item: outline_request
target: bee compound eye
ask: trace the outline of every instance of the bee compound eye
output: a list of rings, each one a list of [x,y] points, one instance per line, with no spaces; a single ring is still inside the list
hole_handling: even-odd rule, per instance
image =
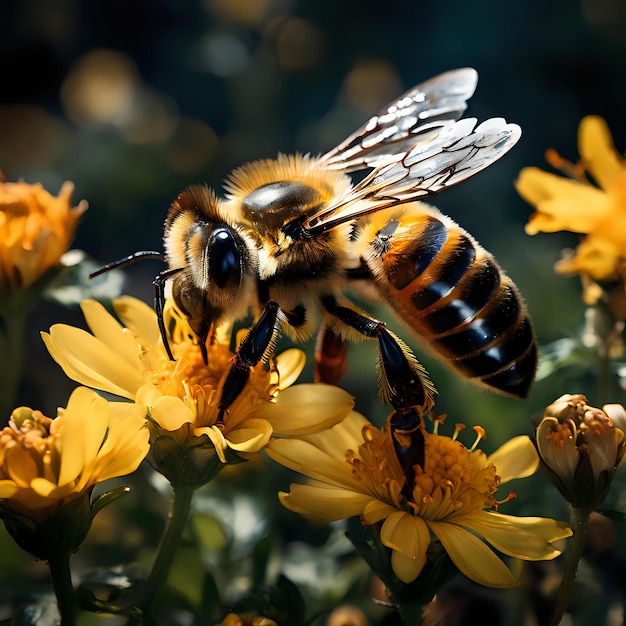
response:
[[[221,227],[215,229],[210,238],[208,246],[208,262],[210,278],[219,288],[223,288],[230,282],[239,282],[241,271],[240,263],[241,257],[237,242],[234,235],[228,228]]]

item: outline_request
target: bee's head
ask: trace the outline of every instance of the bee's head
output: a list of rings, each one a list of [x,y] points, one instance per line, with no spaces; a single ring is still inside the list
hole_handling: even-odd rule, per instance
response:
[[[195,284],[199,289],[206,290],[213,288],[224,289],[238,288],[242,280],[242,258],[245,253],[245,245],[236,232],[227,225],[216,225],[198,221],[187,231],[186,242],[186,259]]]
[[[216,317],[239,298],[247,277],[255,266],[253,255],[253,247],[239,225],[229,220],[218,198],[205,187],[195,186],[184,190],[173,203],[165,223],[164,240],[167,257],[171,268],[183,268],[179,281],[184,281],[184,288],[176,290],[186,300],[202,300],[202,307],[214,310]],[[201,305],[184,301],[180,303],[186,310],[197,309]]]

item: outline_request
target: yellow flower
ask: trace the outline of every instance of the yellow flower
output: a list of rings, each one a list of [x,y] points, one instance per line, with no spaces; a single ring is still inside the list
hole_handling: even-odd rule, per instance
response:
[[[167,445],[218,455],[221,463],[226,463],[228,449],[240,454],[259,452],[273,436],[297,436],[318,431],[338,423],[351,409],[354,401],[350,395],[336,387],[318,384],[302,384],[290,387],[303,369],[305,357],[301,350],[289,349],[271,360],[269,370],[261,363],[251,369],[250,378],[242,392],[229,408],[220,424],[218,406],[221,390],[232,364],[229,336],[220,336],[208,346],[208,364],[204,363],[201,352],[186,321],[168,300],[166,307],[166,324],[171,330],[171,348],[176,361],[170,361],[163,346],[154,311],[147,305],[133,298],[124,297],[113,302],[121,324],[96,301],[82,302],[82,309],[92,333],[65,325],[56,325],[42,335],[50,353],[70,378],[83,384],[127,398],[149,407],[151,420],[159,430],[152,438],[167,432],[171,439]]]
[[[8,508],[37,521],[49,516],[65,504],[104,480],[129,474],[136,469],[148,452],[148,436],[145,407],[127,402],[110,403],[93,391],[80,386],[71,394],[66,409],[59,408],[56,419],[47,418],[40,411],[21,406],[12,413],[9,423],[0,433],[0,507]]]
[[[49,551],[74,551],[82,542],[89,528],[93,512],[90,507],[91,493],[95,485],[111,478],[127,475],[137,469],[149,449],[145,407],[130,403],[110,403],[90,389],[79,387],[71,394],[66,409],[59,408],[57,417],[51,420],[38,411],[23,406],[14,410],[7,427],[0,431],[0,515],[11,534],[21,546],[39,558],[48,558]]]
[[[626,413],[623,407],[617,404],[605,405],[603,410],[588,406],[586,397],[580,394],[565,394],[546,408],[544,417],[537,428],[536,436],[537,446],[543,469],[568,502],[576,508],[595,510],[605,498],[616,470],[623,460],[626,449],[626,443],[623,429],[626,425]]]
[[[572,534],[564,523],[537,517],[520,518],[488,510],[497,506],[495,491],[504,479],[526,476],[535,471],[538,463],[536,452],[528,436],[515,438],[489,459],[481,450],[465,448],[457,439],[425,432],[425,459],[423,469],[416,464],[412,498],[403,498],[404,473],[397,459],[389,429],[380,431],[354,411],[346,420],[325,432],[299,439],[272,441],[267,448],[268,454],[278,462],[311,478],[307,485],[292,484],[289,493],[280,493],[280,500],[287,508],[304,515],[327,521],[332,521],[359,515],[366,526],[380,523],[380,541],[392,550],[391,563],[395,575],[406,584],[414,581],[425,566],[432,537],[436,537],[460,571],[481,584],[493,587],[509,587],[517,584],[513,574],[486,543],[507,555],[526,560],[552,559],[560,553],[550,544]]]
[[[41,184],[28,184],[24,182],[8,183],[0,179],[0,293],[19,291],[27,288],[49,269],[56,265],[67,250],[74,236],[78,220],[87,208],[87,203],[83,200],[75,207],[71,208],[71,195],[75,186],[70,182],[64,182],[58,197],[54,197],[43,188]]]
[[[555,267],[562,274],[581,274],[596,280],[619,280],[626,272],[626,159],[616,150],[606,122],[598,116],[587,116],[581,121],[578,138],[581,162],[573,166],[564,161],[553,150],[548,153],[551,162],[570,174],[572,178],[564,178],[530,166],[522,170],[516,184],[517,190],[524,199],[536,208],[526,227],[526,232],[531,235],[541,232],[569,231],[584,235],[574,255],[564,257]]]

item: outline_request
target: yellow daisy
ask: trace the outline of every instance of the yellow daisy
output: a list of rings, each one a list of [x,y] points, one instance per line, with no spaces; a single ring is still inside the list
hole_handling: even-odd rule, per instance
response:
[[[532,214],[526,227],[526,232],[531,235],[541,232],[569,231],[583,235],[582,239],[574,254],[563,258],[557,263],[556,268],[560,273],[585,275],[595,280],[619,280],[626,272],[626,160],[616,149],[606,122],[598,116],[587,116],[581,121],[578,138],[581,161],[575,165],[567,163],[553,151],[548,152],[550,162],[571,176],[567,178],[543,171],[535,167],[523,168],[516,183],[517,190],[524,199],[536,208],[536,212]]]
[[[538,517],[523,518],[502,514],[490,509],[497,507],[495,491],[504,480],[526,476],[535,471],[539,461],[529,437],[516,437],[489,458],[481,450],[465,448],[457,439],[425,432],[425,467],[415,466],[415,477],[411,498],[403,498],[404,473],[395,453],[389,429],[376,429],[361,415],[353,411],[346,420],[325,432],[299,439],[272,441],[266,449],[274,460],[313,479],[306,484],[291,484],[289,493],[280,493],[280,500],[288,508],[303,515],[327,521],[332,521],[359,515],[366,526],[380,523],[380,541],[392,550],[391,563],[394,572],[401,581],[409,583],[418,577],[427,561],[427,552],[433,536],[437,538],[459,570],[478,583],[492,587],[510,587],[517,584],[512,572],[487,544],[507,555],[526,560],[552,559],[560,553],[551,543],[572,534],[565,523]]]
[[[269,369],[261,363],[251,369],[249,382],[219,423],[218,405],[222,387],[230,369],[234,355],[230,349],[230,337],[223,333],[207,346],[208,364],[204,363],[201,352],[186,321],[168,300],[166,307],[166,324],[171,330],[171,348],[176,361],[170,361],[163,346],[155,313],[147,304],[130,297],[123,297],[113,303],[120,322],[99,303],[87,300],[81,306],[91,333],[66,325],[56,325],[42,335],[49,352],[69,377],[83,384],[133,400],[148,407],[153,424],[170,435],[183,448],[202,446],[210,442],[222,463],[226,462],[227,449],[243,454],[259,452],[273,436],[299,436],[323,430],[344,418],[353,407],[353,399],[348,393],[334,386],[317,384],[302,384],[291,387],[304,366],[305,357],[301,350],[291,349],[271,359]]]
[[[71,196],[74,186],[71,182],[64,182],[58,197],[54,197],[43,188],[41,184],[28,184],[22,181],[14,183],[4,182],[0,174],[0,293],[25,290],[46,271],[58,263],[61,257],[67,250],[74,236],[78,220],[87,208],[87,203],[83,200],[75,207],[71,207]]]
[[[48,418],[39,411],[24,407],[17,408],[12,414],[8,426],[0,430],[0,510],[10,511],[38,522],[58,513],[60,509],[92,490],[94,485],[108,479],[129,474],[135,470],[147,454],[149,433],[146,427],[146,409],[140,405],[126,402],[110,403],[90,389],[79,387],[71,394],[66,409],[59,408],[56,419]]]

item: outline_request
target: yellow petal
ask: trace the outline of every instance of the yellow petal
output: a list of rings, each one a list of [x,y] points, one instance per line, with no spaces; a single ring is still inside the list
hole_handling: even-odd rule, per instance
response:
[[[597,223],[606,217],[610,207],[606,194],[593,186],[552,174],[533,167],[522,169],[515,185],[518,193],[528,202],[537,208],[537,212],[532,215],[526,227],[526,231],[530,236],[542,232],[554,232],[564,230],[576,233],[588,233],[594,230]]]
[[[501,484],[513,479],[526,477],[531,475],[535,472],[539,465],[539,458],[534,445],[528,436],[523,435],[511,439],[488,457],[488,461],[494,464],[501,479]]]
[[[226,440],[229,447],[237,451],[244,452],[258,452],[267,444],[271,437],[273,432],[271,425],[265,419],[248,419],[239,427],[228,431],[225,435]]]
[[[305,435],[332,427],[346,417],[354,405],[354,401],[351,395],[336,386],[321,384],[303,384],[290,387],[282,391],[274,402],[263,405],[256,415],[269,420],[277,436],[300,436]]]
[[[98,453],[97,462],[93,472],[96,479],[100,482],[115,477],[127,475],[136,470],[149,451],[149,433],[146,423],[146,407],[130,403],[109,403],[110,419],[107,437]]]
[[[293,470],[311,478],[336,486],[362,493],[366,492],[365,487],[352,476],[352,466],[345,461],[345,453],[339,458],[331,456],[307,442],[296,439],[280,439],[271,441],[265,448],[266,453],[275,461]]]
[[[0,480],[0,499],[6,498],[10,498],[18,491],[18,487],[13,480]]]
[[[109,407],[111,418],[111,422],[121,419],[131,418],[145,424],[146,420],[147,410],[146,406],[140,404],[128,402],[109,402]]]
[[[53,358],[70,378],[84,385],[127,398],[133,399],[138,388],[144,383],[143,368],[138,359],[136,368],[120,359],[116,352],[87,332],[62,324],[56,324],[50,328],[50,333],[40,333],[48,350]]]
[[[99,302],[92,300],[84,300],[80,306],[86,321],[94,336],[117,354],[118,361],[123,360],[131,367],[135,367],[138,361],[137,356],[138,352],[137,341]]]
[[[580,458],[574,435],[565,438],[560,437],[557,445],[552,435],[558,428],[558,419],[551,417],[544,417],[537,429],[536,436],[539,453],[544,463],[563,480],[570,482],[574,480],[575,472],[579,462]]]
[[[62,434],[63,450],[61,455],[58,482],[59,486],[64,486],[75,480],[83,471],[86,465],[94,462],[105,437],[109,423],[110,414],[107,401],[95,392],[85,387],[79,387],[72,392],[63,415],[63,430]]]
[[[57,487],[57,485],[41,477],[37,477],[31,481],[30,487],[36,494],[40,496],[45,498],[49,498],[51,494]]]
[[[614,184],[619,177],[623,175],[626,168],[626,162],[616,149],[608,126],[603,118],[596,116],[587,116],[580,122],[578,138],[580,153],[591,174],[600,187],[607,190]]]
[[[304,368],[306,361],[306,354],[301,350],[293,348],[284,351],[275,357],[276,364],[280,377],[278,388],[282,390],[286,389],[295,383]]]
[[[205,427],[194,429],[194,433],[198,436],[205,434],[210,440],[221,462],[226,464],[225,451],[227,447],[227,443],[221,430],[216,426],[212,426],[210,427]]]
[[[122,321],[125,327],[129,329],[135,336],[139,337],[146,346],[151,346],[156,345],[161,337],[156,314],[153,308],[142,301],[129,296],[123,296],[113,302],[114,309],[116,313]]]
[[[550,544],[571,535],[571,531],[566,523],[539,517],[527,517],[523,518],[485,511],[478,511],[455,518],[455,524],[468,528],[484,538],[489,543],[499,551],[513,557],[526,560],[550,560],[562,553]]]
[[[425,557],[426,551],[430,543],[430,533],[423,519],[403,511],[395,510],[383,523],[380,533],[381,542],[388,547],[401,552],[411,559],[416,559],[420,560]]]
[[[463,528],[450,523],[429,521],[428,525],[441,542],[444,548],[458,569],[466,576],[482,585],[497,588],[510,588],[518,585],[516,579],[508,568],[485,543]]]
[[[362,431],[365,426],[371,426],[371,423],[362,415],[355,411],[351,411],[347,417],[329,429],[307,435],[300,437],[304,440],[325,451],[327,454],[336,458],[343,458],[347,450],[357,450],[363,442],[363,438]]]
[[[421,572],[426,562],[426,552],[418,558],[411,558],[402,552],[393,549],[391,557],[391,565],[395,575],[403,582],[408,584],[416,579]]]
[[[99,455],[92,479],[98,482],[130,474],[137,469],[149,451],[149,432],[147,428],[136,429],[136,420],[122,420],[111,445],[111,449],[104,454]],[[124,422],[130,422],[127,427]]]
[[[187,423],[193,424],[195,419],[193,412],[180,398],[172,396],[160,396],[150,408],[151,417],[163,430],[173,431],[177,430]]]
[[[33,479],[39,475],[39,469],[32,456],[23,450],[21,446],[14,446],[5,450],[4,461],[4,469],[10,479],[20,488],[27,488]]]
[[[578,245],[575,256],[571,257],[564,257],[555,264],[555,268],[559,273],[568,274],[584,273],[596,280],[609,280],[617,278],[617,270],[620,266],[622,254],[618,245],[603,238],[595,236],[589,236]]]
[[[372,499],[367,505],[362,515],[364,523],[369,525],[374,524],[383,519],[387,518],[398,510],[397,508],[387,503],[377,499]]]
[[[307,485],[291,484],[289,493],[279,492],[279,498],[282,504],[290,510],[308,517],[328,522],[349,518],[361,514],[367,504],[371,500],[371,496],[340,488],[332,487],[317,481]]]

